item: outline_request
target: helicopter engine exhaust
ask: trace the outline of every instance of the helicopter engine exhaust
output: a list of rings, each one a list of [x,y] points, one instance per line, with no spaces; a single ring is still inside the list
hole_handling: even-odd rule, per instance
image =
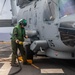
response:
[[[37,36],[37,31],[33,30],[26,30],[26,33],[29,38],[34,37],[32,36]]]

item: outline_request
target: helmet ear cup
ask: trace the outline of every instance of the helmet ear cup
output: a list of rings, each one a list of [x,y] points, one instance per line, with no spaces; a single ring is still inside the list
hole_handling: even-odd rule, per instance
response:
[[[28,23],[23,23],[24,26],[28,25],[26,24]]]
[[[22,25],[22,22],[19,22],[19,25]]]
[[[28,24],[26,23],[19,22],[19,25],[22,25],[26,26]]]

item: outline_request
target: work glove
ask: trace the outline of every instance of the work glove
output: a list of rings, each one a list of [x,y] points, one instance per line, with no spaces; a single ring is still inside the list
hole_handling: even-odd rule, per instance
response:
[[[19,43],[19,40],[18,39],[14,42]]]

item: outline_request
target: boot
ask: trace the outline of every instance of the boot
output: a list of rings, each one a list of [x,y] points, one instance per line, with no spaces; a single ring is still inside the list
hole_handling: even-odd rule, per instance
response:
[[[16,63],[11,63],[11,66],[14,67],[18,67],[20,66]]]

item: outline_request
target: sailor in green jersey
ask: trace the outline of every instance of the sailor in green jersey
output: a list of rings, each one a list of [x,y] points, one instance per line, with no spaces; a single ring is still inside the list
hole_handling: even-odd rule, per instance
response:
[[[25,36],[27,38],[25,30],[24,26],[25,27],[27,25],[27,21],[25,19],[21,19],[18,24],[14,27],[11,39],[12,53],[13,51],[12,57],[11,66],[19,66],[16,64],[17,50],[19,49],[22,57],[23,59],[23,64],[27,64],[25,53],[25,51],[23,45],[24,44],[19,44],[19,41],[25,42],[24,41]]]

